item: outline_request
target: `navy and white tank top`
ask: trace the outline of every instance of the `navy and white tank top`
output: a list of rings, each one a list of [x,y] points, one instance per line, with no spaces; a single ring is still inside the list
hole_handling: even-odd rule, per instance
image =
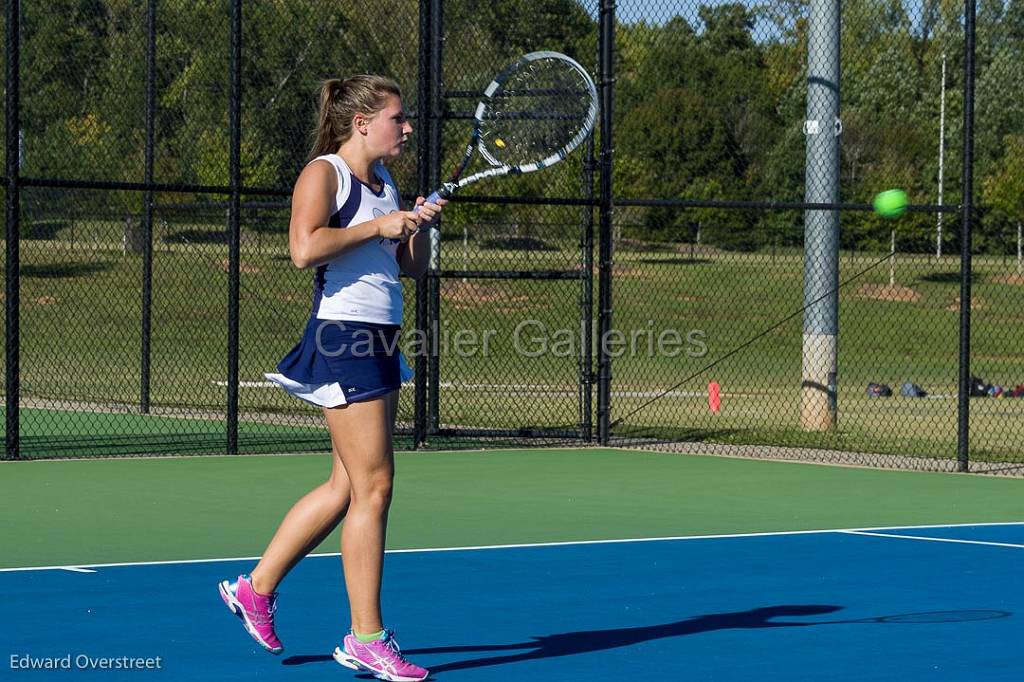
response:
[[[396,239],[374,238],[319,266],[315,272],[312,316],[319,319],[346,320],[389,325],[402,324],[403,303],[397,252],[400,241]],[[332,202],[328,227],[342,229],[400,210],[398,189],[384,166],[378,163],[372,170],[383,187],[379,194],[355,177],[343,159],[335,153],[318,157],[310,163],[322,160],[332,164],[338,175],[338,190]]]

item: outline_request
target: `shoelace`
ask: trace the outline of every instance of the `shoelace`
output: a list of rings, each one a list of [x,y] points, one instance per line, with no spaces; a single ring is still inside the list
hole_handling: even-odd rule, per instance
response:
[[[256,612],[252,620],[257,624],[262,625],[273,625],[274,615],[276,609],[277,593],[269,597],[267,610],[265,614],[259,610],[254,609]]]
[[[393,633],[387,630],[384,637],[381,641],[384,645],[394,653],[397,658],[403,662],[408,664],[409,662],[402,654],[399,646],[397,642],[393,637]]]

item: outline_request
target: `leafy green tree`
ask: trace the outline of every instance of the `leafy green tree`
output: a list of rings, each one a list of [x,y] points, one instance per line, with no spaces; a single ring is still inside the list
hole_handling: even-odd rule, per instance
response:
[[[808,0],[777,0],[755,8],[738,3],[704,6],[661,23],[621,20],[616,28],[615,191],[618,196],[690,199],[802,199],[804,182],[807,34]],[[867,201],[882,188],[902,186],[916,203],[936,200],[941,58],[947,59],[945,184],[947,204],[959,201],[963,74],[962,3],[957,0],[846,0],[842,3],[841,178],[843,200]],[[22,4],[22,128],[26,176],[141,180],[143,166],[146,5],[135,0],[55,0]],[[365,71],[391,75],[406,89],[406,107],[416,109],[418,0],[382,0],[364,7],[314,0],[263,0],[243,3],[242,173],[245,184],[287,189],[306,160],[316,109],[315,92],[321,80]],[[220,0],[162,0],[158,3],[156,171],[158,181],[225,185],[228,181],[228,4]],[[527,50],[546,49],[565,51],[596,73],[597,24],[592,5],[575,0],[505,0],[493,3],[446,0],[443,76],[449,119],[443,133],[445,174],[461,151],[468,127],[463,115],[498,68]],[[981,249],[1019,219],[1013,199],[1020,173],[1020,142],[1024,129],[1024,0],[981,0],[978,11],[975,175],[985,207],[976,234]],[[770,243],[799,244],[803,234],[799,212],[636,209],[639,222],[629,237],[685,240],[698,222],[705,242],[725,248],[760,248]],[[584,178],[582,153],[549,172],[467,192],[574,196]],[[845,246],[885,248],[890,225],[872,216],[843,215],[842,238]],[[75,193],[77,205],[112,211],[139,210],[136,194]],[[450,216],[468,227],[508,220],[503,207],[466,203]],[[414,188],[416,156],[408,153],[392,169],[404,190]],[[522,208],[516,215],[541,222],[544,209]],[[416,142],[425,141],[426,122],[414,121]]]
[[[767,96],[765,50],[752,39],[754,15],[740,4],[699,9],[703,30],[698,32],[681,17],[675,17],[658,29],[642,24],[623,31],[624,46],[617,104],[617,154],[630,157],[627,168],[644,168],[644,172],[616,176],[617,189],[625,195],[687,199],[745,199],[760,182],[769,157],[765,140],[779,136],[782,128]],[[746,248],[750,243],[752,216],[735,212],[658,209],[648,211],[644,221],[646,238],[679,239],[688,234],[692,221],[700,222],[709,242]]]
[[[983,180],[982,195],[983,202],[991,208],[995,218],[1016,225],[1024,220],[1024,134],[1013,134],[1003,140],[1006,153],[991,169],[989,173]]]
[[[86,177],[113,180],[136,179],[139,168],[134,150],[138,147],[142,95],[131,90],[131,79],[137,76],[145,60],[131,54],[131,44],[139,39],[138,12],[133,3],[122,0],[103,2],[96,0],[56,0],[50,3],[24,3],[21,40],[22,79],[21,84],[21,118],[24,149],[24,175],[72,178]]]

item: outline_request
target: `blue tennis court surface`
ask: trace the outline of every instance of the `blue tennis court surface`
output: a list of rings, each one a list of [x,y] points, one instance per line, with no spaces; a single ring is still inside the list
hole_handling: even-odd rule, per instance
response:
[[[1019,647],[1024,638],[1024,524],[1008,524],[757,535],[391,553],[386,563],[384,612],[410,659],[432,669],[431,679],[459,681],[521,681],[657,679],[725,680],[1024,680]],[[286,648],[279,658],[260,651],[219,600],[215,583],[252,568],[251,560],[93,567],[94,573],[65,569],[4,571],[0,580],[6,603],[3,670],[13,679],[66,676],[68,672],[21,669],[27,659],[70,658],[73,668],[89,667],[88,658],[160,658],[159,670],[74,670],[74,677],[234,680],[315,680],[356,678],[329,658],[349,622],[338,557],[308,557],[282,584],[277,628]]]

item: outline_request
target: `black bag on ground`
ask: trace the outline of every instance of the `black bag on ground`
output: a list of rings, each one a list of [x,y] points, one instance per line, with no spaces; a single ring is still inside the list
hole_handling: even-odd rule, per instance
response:
[[[969,397],[986,397],[991,386],[982,379],[973,375],[970,380],[970,384]]]
[[[892,390],[888,385],[875,383],[869,383],[866,389],[866,393],[869,398],[890,397],[892,394]]]

